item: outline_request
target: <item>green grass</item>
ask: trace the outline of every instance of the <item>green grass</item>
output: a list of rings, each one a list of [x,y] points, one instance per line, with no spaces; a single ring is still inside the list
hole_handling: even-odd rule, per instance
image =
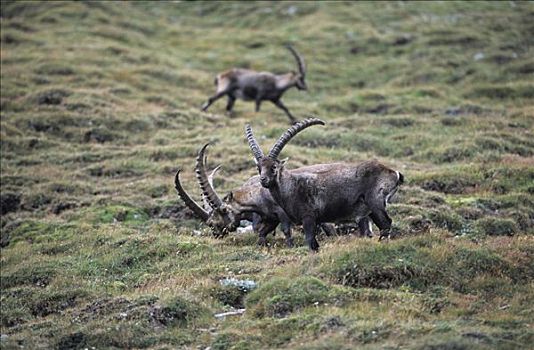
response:
[[[311,2],[180,2],[176,3],[40,2],[1,2],[1,88],[0,105],[1,189],[0,327],[2,348],[75,348],[348,349],[523,349],[533,344],[534,154],[533,4],[526,2],[383,2],[333,3]],[[359,162],[373,157],[405,174],[406,181],[389,208],[397,239],[385,244],[352,236],[320,237],[321,253],[309,255],[299,228],[294,230],[296,248],[287,249],[281,232],[269,238],[270,248],[257,248],[254,234],[235,234],[216,240],[182,203],[174,191],[173,176],[180,167],[185,188],[200,201],[193,169],[198,148],[210,141],[209,166],[223,165],[215,184],[222,195],[256,173],[242,130],[250,121],[264,150],[288,127],[286,115],[267,102],[257,114],[253,104],[237,101],[233,118],[225,116],[222,99],[203,114],[198,108],[214,91],[214,74],[234,66],[279,72],[295,69],[294,61],[283,45],[292,43],[307,60],[309,92],[287,91],[283,101],[298,118],[316,114],[328,124],[303,132],[283,150],[289,167],[332,161]],[[256,281],[258,287],[250,291],[220,284],[225,277]],[[245,315],[216,319],[213,314],[246,307]]]

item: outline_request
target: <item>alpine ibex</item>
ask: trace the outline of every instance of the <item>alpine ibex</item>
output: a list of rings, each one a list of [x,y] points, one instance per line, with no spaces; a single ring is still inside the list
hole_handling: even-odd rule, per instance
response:
[[[266,245],[266,236],[275,230],[280,223],[286,239],[286,243],[290,248],[293,244],[291,233],[291,222],[284,211],[274,200],[269,191],[261,186],[259,176],[255,176],[246,181],[242,186],[232,191],[222,199],[213,188],[213,183],[210,178],[214,175],[218,167],[208,176],[206,175],[205,152],[207,144],[199,152],[195,168],[204,199],[208,206],[204,208],[200,207],[186,192],[180,182],[179,169],[175,177],[175,186],[178,193],[187,206],[201,219],[209,225],[216,233],[224,235],[236,229],[242,219],[246,219],[253,222],[254,231],[259,234],[259,245]],[[360,230],[362,235],[371,235],[368,218],[364,218],[359,223]],[[321,170],[317,165],[291,170],[297,173],[303,171],[310,172]],[[322,224],[321,227],[328,235],[336,231],[330,224]]]
[[[266,245],[266,235],[275,230],[280,222],[282,226],[282,230],[286,238],[287,245],[292,247],[291,228],[291,223],[283,210],[274,201],[268,192],[260,185],[258,176],[251,178],[241,187],[233,191],[223,199],[216,192],[205,168],[205,153],[208,143],[198,153],[195,169],[198,181],[202,191],[203,200],[208,204],[209,209],[203,208],[192,199],[183,188],[179,179],[180,169],[175,175],[175,186],[178,193],[187,206],[201,219],[209,225],[216,234],[224,236],[229,232],[236,230],[241,220],[246,219],[252,221],[254,229],[259,235],[259,245]]]
[[[238,98],[247,101],[255,101],[255,109],[258,113],[262,101],[270,101],[276,106],[284,111],[292,123],[297,121],[281,100],[282,95],[290,88],[295,87],[300,90],[307,90],[307,86],[305,81],[306,69],[304,61],[298,53],[293,47],[288,45],[287,47],[296,59],[298,68],[298,73],[293,71],[285,74],[281,74],[277,75],[269,72],[259,72],[247,69],[235,68],[229,70],[218,74],[215,80],[216,90],[216,94],[210,97],[202,106],[202,111],[206,111],[211,104],[220,98],[226,95],[228,98],[226,109],[228,113],[231,113],[236,99]]]
[[[325,125],[321,119],[310,118],[296,124],[285,132],[271,149],[265,157],[254,136],[250,125],[246,125],[246,136],[257,165],[262,186],[268,189],[274,199],[284,210],[293,223],[302,224],[305,232],[307,244],[312,251],[317,251],[319,246],[315,237],[315,228],[318,223],[327,222],[349,222],[369,215],[372,220],[380,229],[380,239],[389,236],[392,221],[386,211],[386,204],[403,181],[403,175],[373,160],[357,164],[333,163],[324,165],[323,171],[294,173],[285,169],[283,162],[279,161],[278,157],[284,146],[299,132],[312,125]]]

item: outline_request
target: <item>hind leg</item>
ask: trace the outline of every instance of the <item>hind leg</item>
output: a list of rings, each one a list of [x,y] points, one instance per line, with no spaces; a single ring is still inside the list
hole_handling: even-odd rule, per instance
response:
[[[316,232],[315,233],[317,227],[315,218],[311,217],[305,217],[302,222],[303,223],[303,227],[305,234],[305,238],[309,248],[311,252],[318,252],[319,248],[319,245],[317,241],[315,236]]]
[[[371,221],[369,217],[365,217],[358,220],[358,225],[361,237],[372,237],[373,234],[372,229],[372,225]]]
[[[334,225],[327,223],[323,223],[319,225],[320,227],[326,235],[327,236],[333,236],[337,234],[337,232],[334,226]]]

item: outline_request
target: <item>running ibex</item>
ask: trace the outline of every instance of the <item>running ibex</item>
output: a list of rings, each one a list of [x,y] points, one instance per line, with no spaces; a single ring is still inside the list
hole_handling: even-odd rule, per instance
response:
[[[310,118],[296,124],[285,132],[271,149],[265,157],[254,136],[250,125],[246,125],[246,136],[258,168],[261,185],[268,189],[274,199],[284,210],[293,223],[302,224],[305,232],[307,244],[312,251],[318,251],[319,245],[315,237],[315,228],[318,223],[327,222],[350,222],[369,215],[372,220],[380,229],[380,238],[389,237],[392,219],[386,213],[386,204],[403,181],[403,175],[373,160],[357,164],[333,163],[324,165],[323,171],[294,173],[285,169],[284,163],[277,159],[284,146],[299,132],[312,125],[325,125],[321,119]]]
[[[247,69],[234,68],[217,75],[215,80],[216,90],[216,94],[210,97],[202,106],[202,111],[206,111],[211,104],[220,98],[226,95],[228,98],[226,109],[230,114],[237,98],[247,101],[255,101],[255,108],[256,112],[260,110],[261,101],[270,101],[276,106],[284,111],[292,123],[297,121],[281,100],[282,95],[290,88],[295,87],[300,90],[307,90],[307,86],[305,81],[306,71],[304,60],[293,47],[288,45],[287,47],[296,59],[298,68],[298,73],[293,71],[285,74],[281,74],[277,75],[269,72],[259,72]]]

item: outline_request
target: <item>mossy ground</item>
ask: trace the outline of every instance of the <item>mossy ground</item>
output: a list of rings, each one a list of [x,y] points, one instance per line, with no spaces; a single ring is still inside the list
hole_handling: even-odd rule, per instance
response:
[[[1,348],[91,348],[332,349],[495,349],[524,349],[533,343],[534,207],[534,38],[534,6],[528,2],[323,3],[317,2],[163,2],[1,2],[1,322]],[[255,114],[252,104],[237,101],[233,118],[225,116],[222,99],[203,114],[198,107],[214,92],[213,76],[233,66],[281,72],[296,68],[283,44],[293,43],[307,60],[309,92],[287,91],[283,101],[300,119],[313,113],[327,121],[327,126],[302,132],[284,151],[291,167],[330,161],[360,161],[374,157],[405,174],[406,181],[390,208],[398,238],[386,244],[353,236],[321,237],[321,253],[309,254],[297,229],[296,248],[286,249],[281,233],[270,239],[271,249],[258,249],[254,234],[235,234],[215,240],[177,197],[171,181],[179,167],[187,190],[200,199],[192,168],[197,151],[205,142],[215,142],[209,152],[209,165],[224,164],[216,186],[222,194],[239,185],[256,171],[243,136],[244,123],[251,122],[265,149],[289,126],[283,113],[267,103]],[[259,286],[251,292],[221,286],[219,280],[231,277],[254,280]],[[212,314],[245,306],[246,314],[218,320]]]

